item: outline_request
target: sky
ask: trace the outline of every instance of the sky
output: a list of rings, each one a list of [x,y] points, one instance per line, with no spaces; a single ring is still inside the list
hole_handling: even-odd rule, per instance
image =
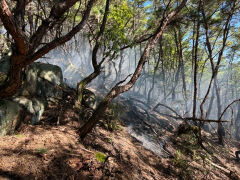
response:
[[[147,6],[151,4],[153,2],[149,1],[146,1],[144,4],[144,6]]]

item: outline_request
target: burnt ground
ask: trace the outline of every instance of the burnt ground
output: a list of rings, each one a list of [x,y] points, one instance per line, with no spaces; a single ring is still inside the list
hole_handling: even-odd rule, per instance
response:
[[[118,127],[111,131],[105,126],[105,122],[101,121],[97,127],[86,137],[84,141],[80,141],[77,133],[79,128],[84,122],[84,118],[87,114],[79,113],[74,107],[74,92],[65,95],[60,107],[52,105],[50,109],[45,112],[39,124],[34,126],[30,125],[26,116],[24,122],[15,134],[6,136],[0,138],[0,179],[77,179],[81,180],[88,179],[127,179],[131,180],[172,179],[239,179],[240,175],[239,172],[240,164],[234,161],[234,152],[237,148],[236,143],[227,139],[225,147],[218,145],[212,135],[205,133],[205,146],[214,153],[210,155],[196,145],[195,141],[191,134],[187,135],[177,136],[175,132],[176,128],[172,125],[167,125],[168,119],[152,113],[148,116],[144,110],[138,109],[133,105],[126,101],[122,101],[126,107],[121,117],[123,122],[118,121]],[[153,121],[148,121],[149,116],[155,116]],[[99,154],[104,157],[102,161]],[[157,119],[162,119],[158,123]]]

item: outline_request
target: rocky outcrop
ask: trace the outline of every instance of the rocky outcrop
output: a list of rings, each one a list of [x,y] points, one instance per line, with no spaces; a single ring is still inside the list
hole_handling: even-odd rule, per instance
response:
[[[22,109],[18,103],[7,100],[0,100],[0,136],[13,133],[16,127],[20,124]]]
[[[13,132],[16,127],[20,122],[21,116],[21,111],[26,111],[32,115],[31,120],[31,124],[37,124],[39,121],[43,113],[47,106],[49,100],[57,102],[57,99],[62,98],[62,91],[61,86],[63,82],[63,77],[61,68],[55,65],[48,64],[42,63],[33,63],[27,68],[26,72],[22,87],[16,95],[11,101],[1,100],[2,104],[0,107],[0,136],[2,136]],[[3,70],[7,68],[7,63],[1,62],[0,65],[0,73],[4,75],[7,73]],[[5,80],[3,77],[0,83]]]
[[[25,110],[32,115],[31,122],[34,125],[38,123],[46,107],[47,103],[45,99],[35,98],[29,98],[29,99],[23,96],[21,97],[17,97],[12,100],[17,103],[21,106],[24,107]]]
[[[41,98],[53,98],[60,97],[62,96],[62,92],[61,88],[58,87],[61,86],[63,82],[63,77],[61,68],[55,65],[48,64],[42,63],[32,63],[28,68],[26,73],[26,77],[22,88],[20,92],[20,95],[25,96],[37,96]]]

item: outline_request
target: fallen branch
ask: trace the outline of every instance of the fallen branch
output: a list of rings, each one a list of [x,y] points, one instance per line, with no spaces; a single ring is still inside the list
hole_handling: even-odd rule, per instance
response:
[[[195,121],[210,122],[216,122],[214,123],[223,122],[230,122],[226,120],[219,120],[221,121],[217,120],[207,119],[202,119],[190,117],[183,117],[180,115],[174,110],[168,106],[164,104],[158,103],[153,109],[151,106],[144,102],[140,100],[134,98],[130,98],[130,99],[141,103],[153,111],[154,111],[161,115],[170,117],[176,119],[180,119],[189,121],[191,120]],[[160,112],[156,109],[158,106],[162,106],[165,107],[175,113],[177,116],[165,114]]]
[[[210,164],[214,166],[214,167],[219,169],[223,171],[227,174],[230,174],[231,171],[225,168],[214,163],[209,160],[208,160]]]
[[[151,110],[155,111],[155,110],[158,106],[162,106],[166,108],[175,113],[178,117],[179,118],[183,120],[185,120],[185,118],[184,118],[180,115],[173,109],[166,105],[161,103],[159,103]]]
[[[230,122],[226,120],[220,120],[222,121],[217,120],[207,119],[202,119],[190,117],[186,117],[186,118],[183,119],[186,120],[191,120],[195,121],[208,122],[213,122],[217,123],[222,122]]]

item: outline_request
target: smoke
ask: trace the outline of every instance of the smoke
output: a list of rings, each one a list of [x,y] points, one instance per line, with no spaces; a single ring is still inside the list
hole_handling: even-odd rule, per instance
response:
[[[165,151],[164,150],[163,145],[164,147],[164,143],[160,142],[156,143],[157,142],[153,142],[153,140],[148,136],[144,134],[137,134],[134,130],[134,129],[133,125],[131,125],[127,127],[127,130],[131,136],[132,136],[138,140],[141,141],[143,146],[147,149],[153,152],[157,155],[161,157],[165,156],[167,155]]]
[[[64,82],[70,86],[75,88],[78,82],[79,82],[85,77],[93,71],[93,69],[91,65],[92,51],[89,43],[87,39],[87,38],[82,35],[81,35],[76,39],[70,41],[70,42],[66,43],[66,45],[59,47],[47,54],[45,58],[41,58],[38,62],[48,63],[52,64],[57,65],[62,69],[64,80]],[[73,42],[74,44],[76,40],[78,48],[73,48]]]
[[[177,81],[176,78],[176,66],[171,68],[162,66],[161,62],[156,73],[153,90],[150,96],[150,105],[153,106],[160,102],[172,108],[180,115],[184,117],[191,117],[193,109],[193,74],[190,63],[185,61],[185,72],[186,92],[183,91],[183,82],[180,72]],[[80,34],[77,38],[69,42],[65,45],[53,51],[46,55],[46,58],[43,58],[39,61],[59,65],[62,69],[65,82],[70,86],[75,88],[78,82],[93,72],[93,68],[91,63],[92,53],[92,48],[87,38]],[[130,49],[126,49],[119,53],[117,58],[113,59],[109,59],[103,64],[102,73],[89,85],[99,89],[103,87],[110,90],[118,81],[125,79],[128,75],[133,73],[138,63],[143,49],[139,45],[134,48]],[[152,86],[153,80],[153,70],[156,64],[156,57],[151,56],[146,64],[142,73],[136,84],[130,91],[123,94],[126,97],[135,97],[143,99],[147,102],[149,92]],[[231,65],[221,67],[217,77],[217,87],[219,90],[221,103],[220,101],[221,113],[229,103],[238,97],[237,93],[235,92],[233,83],[229,80],[234,73],[229,71]],[[211,77],[211,72],[210,63],[207,61],[205,65],[206,68],[202,71],[204,73],[199,72],[197,80],[198,81],[197,104],[197,116],[200,117],[200,105],[207,91]],[[204,117],[209,110],[208,119],[218,119],[219,102],[217,101],[217,97],[212,83],[212,87],[204,107]],[[235,119],[238,111],[237,108],[237,104],[235,104],[226,113],[222,118],[226,120],[233,120],[232,124],[236,121]],[[159,105],[158,110],[172,115],[176,114]],[[100,62],[103,55],[101,51],[98,54],[98,62]],[[137,137],[143,142],[149,142],[144,136],[142,137]],[[211,126],[216,128],[216,123],[212,123]],[[77,43],[77,48],[72,48],[75,47],[73,43]],[[228,92],[232,89],[234,92]],[[145,146],[154,146],[149,144]],[[230,126],[229,122],[226,126]]]

